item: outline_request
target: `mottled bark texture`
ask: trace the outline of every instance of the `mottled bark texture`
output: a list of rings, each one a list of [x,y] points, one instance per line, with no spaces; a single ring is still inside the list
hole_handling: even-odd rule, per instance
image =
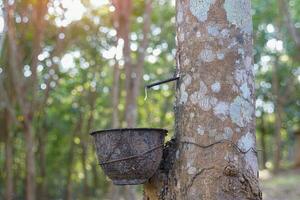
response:
[[[176,10],[177,26],[177,68],[180,79],[177,86],[176,103],[176,130],[174,142],[166,152],[167,156],[159,173],[150,180],[145,192],[145,199],[214,200],[251,199],[256,200],[262,198],[258,182],[258,168],[256,151],[255,122],[254,111],[255,107],[254,80],[252,60],[252,31],[251,8],[250,0],[177,0]]]

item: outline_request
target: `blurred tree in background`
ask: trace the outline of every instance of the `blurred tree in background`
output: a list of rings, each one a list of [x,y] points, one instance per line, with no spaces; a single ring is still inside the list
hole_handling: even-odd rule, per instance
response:
[[[163,0],[149,1],[137,0],[131,1],[131,9],[122,9],[130,24],[125,33],[119,28],[124,26],[123,17],[119,18],[116,4],[122,1],[87,0],[1,0],[0,4],[1,8],[0,29],[0,172],[0,199],[7,199],[109,199],[112,192],[111,183],[104,175],[97,162],[89,134],[92,130],[129,126],[146,127],[159,127],[169,129],[172,136],[174,120],[173,112],[174,88],[172,83],[159,86],[148,92],[147,100],[144,100],[144,85],[157,80],[162,80],[173,76],[175,68],[175,8],[174,1]],[[252,0],[254,31],[254,50],[257,97],[256,106],[258,149],[262,149],[259,154],[261,167],[277,171],[294,165],[300,156],[299,140],[300,116],[300,11],[299,2],[295,0]],[[129,111],[132,107],[137,110],[130,118]],[[138,194],[141,195],[141,188],[137,188]],[[139,83],[134,83],[137,76]],[[136,93],[128,95],[129,91]],[[125,71],[129,68],[134,71]]]

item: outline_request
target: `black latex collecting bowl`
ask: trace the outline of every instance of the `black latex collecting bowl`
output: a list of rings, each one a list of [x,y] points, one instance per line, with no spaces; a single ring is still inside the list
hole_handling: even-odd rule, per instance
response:
[[[152,128],[127,128],[123,129],[112,129],[96,131],[91,133],[94,138],[98,160],[106,175],[117,185],[133,185],[145,183],[150,178],[151,178],[158,168],[161,161],[163,152],[164,138],[168,131],[164,129]]]

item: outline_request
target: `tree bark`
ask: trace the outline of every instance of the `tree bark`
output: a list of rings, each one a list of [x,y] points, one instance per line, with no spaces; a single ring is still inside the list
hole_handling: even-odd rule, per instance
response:
[[[295,133],[296,139],[296,144],[295,159],[295,167],[300,167],[300,130],[299,130]]]
[[[125,113],[125,119],[127,127],[136,127],[137,123],[137,105],[140,89],[141,82],[143,74],[144,61],[145,57],[146,49],[148,45],[148,34],[150,30],[151,15],[152,7],[152,0],[145,0],[145,10],[143,20],[144,18],[143,35],[143,39],[140,44],[138,52],[139,52],[137,63],[133,66],[130,55],[130,41],[126,41],[129,35],[126,35],[124,42],[124,51],[123,51],[125,62],[126,88],[126,92]],[[125,198],[132,200],[136,199],[136,187],[132,186],[125,186]],[[126,33],[129,34],[130,32]],[[128,62],[125,61],[128,60]]]
[[[46,172],[46,149],[48,133],[47,127],[46,129],[43,124],[42,127],[37,131],[40,131],[37,136],[38,138],[38,153],[37,157],[38,157],[39,168],[39,172],[38,177],[39,175],[39,180],[37,183],[37,197],[39,198],[43,198],[41,199],[46,200],[48,199],[47,190],[47,182],[46,177],[47,179]],[[44,134],[39,134],[42,133]]]
[[[263,114],[261,117],[261,134],[260,141],[262,150],[261,152],[262,158],[261,163],[262,161],[261,165],[263,169],[266,169],[267,156],[266,141],[266,136],[267,132],[265,127],[264,116]]]
[[[37,99],[36,94],[38,90],[38,79],[37,68],[39,63],[38,56],[42,51],[42,43],[44,40],[45,31],[46,27],[46,23],[45,16],[47,12],[48,6],[47,8],[48,2],[48,0],[39,0],[34,3],[33,16],[33,23],[35,28],[34,31],[34,36],[32,53],[31,66],[32,75],[30,81],[30,85],[29,89],[31,89],[31,93],[33,101],[30,102],[30,115],[34,116],[35,110],[36,112],[36,107],[38,103]]]
[[[34,142],[34,136],[32,124],[30,121],[25,120],[24,125],[24,132],[25,142],[26,166],[26,199],[29,200],[35,200],[36,195],[35,194],[36,183],[35,180],[35,161]]]
[[[72,178],[73,170],[74,156],[76,145],[75,147],[74,138],[78,135],[79,135],[82,130],[82,114],[80,111],[79,115],[78,120],[76,124],[72,133],[70,147],[68,158],[67,175],[66,180],[65,197],[66,200],[71,200],[73,199],[72,190]]]
[[[7,19],[6,15],[6,11],[2,6],[1,12],[2,10],[2,14],[1,17],[3,17],[4,24],[3,31],[4,32],[0,33],[0,56],[2,56],[2,53],[5,40],[6,36],[6,17]]]
[[[120,125],[119,118],[119,111],[118,107],[120,100],[120,70],[118,62],[119,62],[118,58],[116,56],[115,61],[113,79],[112,98],[112,128],[119,128],[119,123]],[[119,200],[119,199],[121,195],[121,187],[116,186],[111,182],[110,182],[108,195],[108,199],[113,200]],[[117,38],[117,49],[120,44],[119,38]]]
[[[137,103],[140,90],[143,73],[144,61],[148,44],[149,36],[148,36],[150,29],[151,24],[152,0],[145,0],[145,9],[143,19],[144,19],[143,32],[143,38],[140,44],[138,51],[138,58],[136,64],[133,64],[130,57],[130,53],[126,52],[130,50],[130,41],[126,42],[126,39],[124,39],[124,55],[125,63],[126,85],[126,97],[125,114],[125,118],[127,127],[135,127],[137,122]],[[126,64],[126,59],[128,61]]]
[[[13,200],[14,196],[13,183],[13,150],[12,133],[10,129],[11,125],[11,121],[10,116],[8,111],[5,111],[4,114],[4,124],[3,122],[4,127],[3,132],[4,132],[5,144],[5,175],[5,192],[4,196],[6,200]]]
[[[87,151],[88,151],[87,147],[87,143],[82,141],[81,148],[82,146],[82,152],[81,159],[83,172],[84,176],[83,185],[83,195],[84,199],[89,199],[89,194],[90,196],[89,192],[88,179],[87,162]]]
[[[87,166],[88,150],[88,146],[89,142],[88,139],[85,134],[82,134],[81,139],[82,154],[81,156],[82,166],[84,175],[83,186],[84,184],[83,191],[83,196],[85,199],[89,199],[90,195],[90,189],[88,183],[88,173]],[[87,120],[87,124],[86,126],[85,133],[89,133],[91,130],[92,125],[94,120],[94,112],[96,104],[97,95],[96,92],[93,92],[90,90],[88,95],[89,109],[87,113],[89,113]]]
[[[164,160],[159,172],[149,182],[144,193],[144,199],[148,200],[161,199],[184,200],[203,199],[207,200],[220,199],[224,200],[241,199],[253,199],[258,200],[262,198],[258,182],[258,171],[255,130],[255,109],[254,78],[252,62],[252,31],[251,8],[250,0],[227,0],[223,1],[209,0],[205,1],[191,0],[176,0],[177,34],[177,72],[180,76],[177,89],[175,113],[175,138],[165,150]]]
[[[282,140],[281,136],[282,120],[281,114],[282,112],[282,108],[280,104],[275,104],[275,135],[274,133],[275,137],[274,154],[274,172],[276,173],[279,171],[281,162],[281,144]]]
[[[118,55],[115,55],[115,63],[113,73],[113,80],[112,97],[111,95],[112,101],[112,128],[119,128],[120,124],[119,117],[119,108],[118,108],[120,101],[120,74],[121,74],[119,62],[122,59],[126,60]],[[116,30],[117,32],[116,45],[116,49],[124,47],[124,43],[121,43],[124,38],[124,31],[123,31],[125,24],[123,24],[121,20],[121,16],[124,11],[125,7],[121,4],[123,3],[116,1],[118,0],[113,0],[113,5],[114,5],[116,9],[113,16],[113,23]],[[113,200],[119,200],[122,195],[122,188],[124,191],[124,187],[119,186],[115,186],[112,182],[110,182],[108,194],[108,199]],[[127,22],[129,17],[126,13],[125,18]],[[122,49],[123,54],[124,53],[124,49]]]
[[[119,108],[118,108],[120,100],[120,70],[117,59],[116,61],[115,59],[115,63],[116,62],[114,66],[113,79],[112,97],[112,110],[113,108],[112,115],[112,128],[118,128],[120,123],[119,122]]]
[[[281,99],[280,89],[280,85],[277,67],[278,69],[278,61],[276,60],[273,66],[272,79],[272,83],[275,106],[275,116],[274,133],[275,137],[274,154],[274,172],[276,173],[278,172],[280,168],[281,156],[281,144],[282,140],[281,136],[282,120],[283,107],[283,103]]]
[[[118,40],[121,39],[123,40],[123,54],[125,73],[126,78],[125,83],[126,98],[125,105],[125,119],[127,127],[135,127],[137,122],[137,99],[139,95],[140,87],[142,78],[145,53],[146,48],[148,45],[148,35],[150,28],[150,15],[152,8],[152,2],[148,0],[145,3],[144,25],[143,28],[143,39],[140,44],[139,51],[138,59],[136,64],[133,64],[131,56],[130,43],[129,34],[130,36],[130,28],[131,24],[130,17],[132,13],[132,4],[131,0],[127,0],[123,1],[113,0],[113,3],[116,9],[114,14],[114,24],[117,31]],[[115,107],[118,102],[118,92],[117,87],[119,76],[118,65],[116,64],[114,71],[114,88],[113,93],[116,99],[112,99]],[[127,199],[133,200],[136,199],[136,188],[132,186],[125,186],[124,196],[126,200]],[[121,187],[115,187],[112,185],[110,189],[111,198],[118,198],[116,193],[120,193]],[[113,126],[118,125],[118,121],[117,117],[116,110],[114,110],[113,115]]]
[[[291,14],[289,8],[289,1],[283,0],[278,0],[279,10],[280,12],[283,16],[285,24],[286,27],[287,25],[288,30],[290,35],[294,41],[298,49],[300,49],[300,34],[296,27],[295,26],[294,22],[291,16]]]
[[[18,2],[9,3],[7,0],[3,2],[7,16],[8,44],[9,46],[9,66],[11,73],[11,79],[19,106],[21,114],[24,119],[23,126],[24,135],[26,148],[25,147],[26,161],[26,200],[35,200],[36,193],[35,172],[35,154],[34,149],[35,145],[34,136],[34,132],[32,123],[36,109],[35,105],[37,101],[36,94],[35,96],[38,82],[36,68],[38,64],[38,56],[42,50],[42,46],[41,44],[43,40],[45,24],[45,19],[44,17],[47,11],[47,6],[48,0],[44,0],[38,1],[33,4],[34,7],[33,12],[34,30],[35,36],[33,40],[33,46],[31,58],[32,76],[29,82],[24,81],[24,77],[22,72],[23,66],[21,55],[22,47],[18,42],[18,38],[16,33],[15,14],[15,10]],[[26,89],[32,89],[29,91]]]
[[[74,141],[74,137],[73,135],[72,140],[70,146],[69,154],[68,159],[67,177],[66,180],[67,180],[66,185],[66,192],[65,199],[67,200],[71,200],[73,199],[72,194],[72,180],[73,166],[74,154],[75,146]]]

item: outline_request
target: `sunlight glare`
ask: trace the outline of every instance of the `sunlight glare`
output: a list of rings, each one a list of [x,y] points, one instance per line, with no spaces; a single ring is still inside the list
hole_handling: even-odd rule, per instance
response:
[[[273,39],[268,40],[267,44],[266,45],[267,49],[271,50],[269,51],[274,51],[274,52],[276,51],[281,52],[283,49],[283,42],[281,40],[277,40],[273,38]]]
[[[275,27],[271,24],[268,24],[267,27],[267,32],[272,33],[275,31]]]
[[[91,4],[96,7],[101,7],[101,6],[109,4],[109,1],[107,0],[90,0]]]
[[[78,51],[73,51],[75,52],[68,53],[63,56],[61,60],[61,67],[60,69],[62,72],[66,72],[70,70],[71,69],[75,68],[76,64],[75,63],[75,59],[78,59],[80,56],[80,52]]]
[[[1,34],[4,30],[4,20],[2,16],[0,16],[0,32]]]
[[[62,7],[66,10],[63,12],[64,11],[60,8],[59,4],[55,3],[58,1],[54,1],[54,8],[49,7],[49,13],[52,14],[56,15],[57,17],[55,20],[57,26],[60,27],[65,27],[72,23],[73,21],[77,21],[81,19],[83,16],[86,10],[86,9],[80,0],[62,0],[61,3]]]

